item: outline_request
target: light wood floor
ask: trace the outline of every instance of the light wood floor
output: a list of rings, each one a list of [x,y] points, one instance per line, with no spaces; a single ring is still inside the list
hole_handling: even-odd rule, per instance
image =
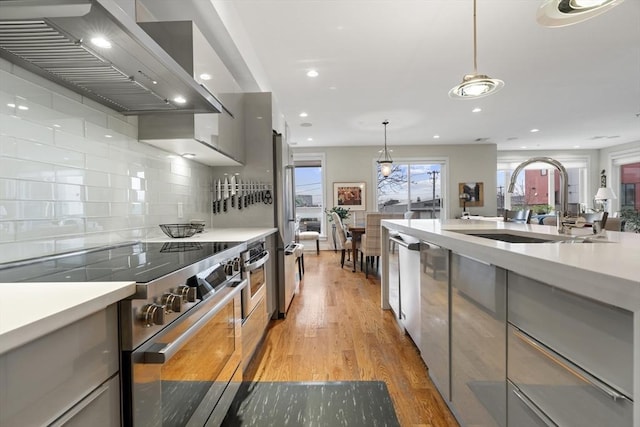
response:
[[[373,380],[385,382],[393,400],[396,413],[402,426],[423,426],[446,427],[458,425],[429,378],[424,364],[414,343],[397,325],[391,312],[380,309],[380,278],[370,274],[368,280],[360,271],[353,273],[350,265],[340,269],[340,252],[321,251],[320,255],[305,253],[305,272],[299,293],[295,296],[286,319],[272,320],[263,343],[245,371],[245,381],[340,381]]]

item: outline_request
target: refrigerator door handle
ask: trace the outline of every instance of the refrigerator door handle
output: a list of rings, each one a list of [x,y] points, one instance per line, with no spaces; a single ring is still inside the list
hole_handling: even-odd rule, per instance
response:
[[[289,217],[286,219],[290,222],[295,222],[296,220],[295,192],[295,166],[291,165],[287,165],[285,168],[285,172],[288,176],[284,179],[288,179],[291,184],[287,186],[288,196],[287,194],[288,199],[287,201],[289,204],[287,211]]]

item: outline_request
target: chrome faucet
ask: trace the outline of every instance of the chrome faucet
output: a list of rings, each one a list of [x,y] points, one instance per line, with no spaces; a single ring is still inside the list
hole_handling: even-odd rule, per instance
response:
[[[568,204],[568,175],[564,166],[558,161],[549,157],[533,157],[518,165],[513,172],[508,189],[508,193],[513,193],[517,177],[522,170],[528,165],[534,163],[539,162],[548,164],[556,168],[560,174],[560,183],[561,187],[560,196],[560,210],[556,214],[558,232],[563,234],[570,233],[570,228],[565,227],[564,220],[569,215]]]

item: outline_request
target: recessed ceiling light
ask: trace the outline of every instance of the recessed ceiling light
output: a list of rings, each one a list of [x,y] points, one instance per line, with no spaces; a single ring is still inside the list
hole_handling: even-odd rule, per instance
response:
[[[206,73],[202,73],[201,75],[200,73],[200,78],[203,80],[208,81],[206,80],[211,80],[212,76],[210,74]]]
[[[16,105],[12,103],[8,103],[7,106],[11,108],[15,108],[16,106]]]
[[[313,78],[318,76],[319,74],[316,70],[312,69],[305,74],[309,77],[311,77]]]
[[[299,125],[302,127],[311,127],[312,125],[312,123],[306,122],[302,123]]]
[[[100,48],[111,48],[112,46],[110,41],[103,37],[98,36],[91,39],[91,43],[96,46]]]
[[[53,124],[53,127],[57,128],[61,128],[61,125],[57,124]]]
[[[577,148],[576,149],[581,147],[579,146],[581,145],[574,145],[573,148]]]
[[[435,135],[434,134],[433,139],[439,139],[440,137],[440,135]]]
[[[179,104],[183,104],[186,103],[186,99],[184,97],[180,96],[176,96],[173,100],[175,100],[173,101]]]
[[[534,128],[529,131],[532,133],[540,132],[539,131],[539,129],[535,128]]]
[[[303,117],[303,118],[308,116],[308,113],[304,112],[301,112],[299,115],[299,117]]]
[[[481,112],[482,110],[481,108],[477,107],[473,109],[472,112],[474,113]]]
[[[107,138],[112,138],[112,135],[108,134],[103,135]]]
[[[329,89],[332,90],[337,90],[337,87],[335,86],[330,86]],[[638,113],[638,116],[640,116],[640,113]]]
[[[23,105],[19,105],[18,108],[20,110],[29,110],[29,107]]]
[[[313,138],[309,137],[308,139],[307,137],[307,141],[313,141]]]
[[[521,146],[521,149],[527,149],[527,146]]]
[[[261,120],[263,119],[263,116],[257,116],[256,119]]]
[[[194,158],[197,156],[193,153],[183,153],[181,156],[185,158]]]

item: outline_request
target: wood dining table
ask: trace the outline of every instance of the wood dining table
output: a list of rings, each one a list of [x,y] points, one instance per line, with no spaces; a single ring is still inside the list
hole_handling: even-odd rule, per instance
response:
[[[357,253],[357,244],[360,240],[362,235],[365,234],[365,226],[349,226],[348,230],[351,235],[352,241],[351,240],[352,248],[352,252],[354,260],[353,261],[353,272],[356,272],[357,258],[358,258]]]

